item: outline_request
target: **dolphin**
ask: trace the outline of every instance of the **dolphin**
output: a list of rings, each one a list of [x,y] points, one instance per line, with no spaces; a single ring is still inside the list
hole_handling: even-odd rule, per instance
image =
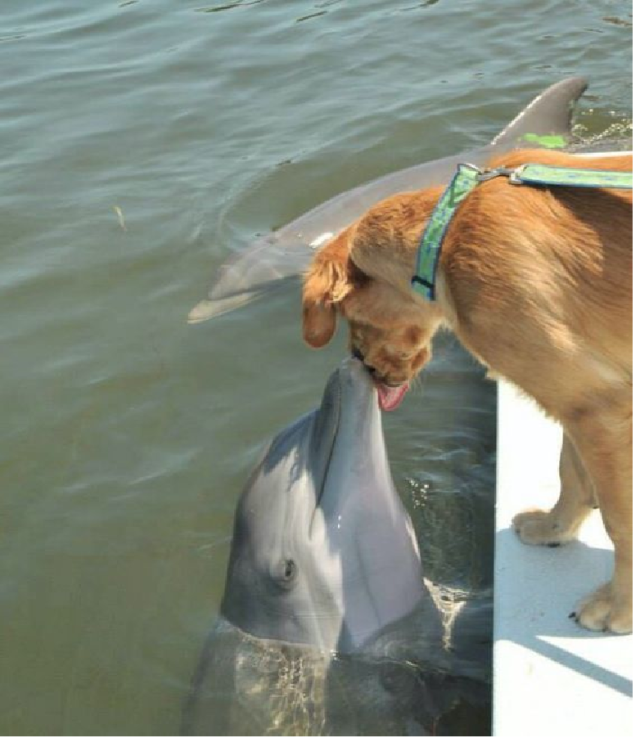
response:
[[[225,593],[221,604],[221,615],[241,630],[259,638],[312,646],[325,651],[354,652],[390,624],[410,614],[426,594],[414,528],[392,482],[385,446],[377,397],[368,373],[360,360],[348,359],[329,377],[320,408],[301,417],[275,437],[250,479],[237,505]]]
[[[410,167],[384,176],[340,194],[317,206],[283,227],[259,239],[247,249],[232,256],[219,267],[207,296],[189,312],[188,323],[199,323],[242,306],[290,282],[303,272],[310,261],[315,249],[363,214],[375,203],[395,193],[447,183],[452,176],[458,163],[464,161],[481,166],[493,156],[515,148],[552,147],[566,147],[571,141],[572,112],[575,104],[587,87],[587,81],[581,77],[572,77],[550,86],[531,102],[486,146]]]
[[[436,723],[455,719],[456,711],[489,704],[490,610],[465,619],[467,604],[424,578],[413,524],[394,486],[389,468],[376,390],[361,361],[347,357],[330,376],[319,408],[302,416],[274,437],[251,475],[237,505],[225,588],[219,617],[205,644],[183,712],[182,733],[211,735],[330,734],[431,735]]]

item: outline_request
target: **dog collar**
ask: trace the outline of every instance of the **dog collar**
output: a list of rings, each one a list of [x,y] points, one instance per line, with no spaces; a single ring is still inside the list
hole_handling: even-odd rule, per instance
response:
[[[463,163],[458,165],[456,173],[437,203],[426,225],[417,254],[415,273],[411,281],[412,288],[430,302],[435,300],[435,285],[436,271],[442,244],[448,228],[457,207],[478,184],[482,170],[472,165]]]
[[[624,189],[632,189],[633,173],[605,170],[582,169],[533,164],[525,164],[513,169],[501,167],[490,170],[483,170],[471,164],[461,163],[450,183],[438,201],[426,225],[417,254],[415,273],[411,280],[412,289],[429,301],[435,301],[435,291],[436,271],[443,241],[448,228],[458,206],[479,183],[498,176],[508,176],[510,183],[519,185],[542,186],[559,186]]]

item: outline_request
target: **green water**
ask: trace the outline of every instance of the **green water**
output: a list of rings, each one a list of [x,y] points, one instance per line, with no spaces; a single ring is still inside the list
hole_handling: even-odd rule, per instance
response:
[[[582,138],[628,134],[631,129],[631,3],[626,0],[447,0],[256,0],[191,3],[187,0],[2,0],[0,7],[0,514],[0,732],[19,734],[175,734],[189,680],[221,596],[235,503],[260,446],[278,429],[317,403],[326,378],[344,353],[344,340],[314,354],[300,340],[296,290],[197,327],[186,326],[186,314],[208,289],[214,268],[231,252],[350,186],[402,167],[483,144],[544,87],[569,75],[586,75],[592,83],[575,114]],[[385,425],[396,484],[416,519],[427,569],[454,579],[490,597],[493,434],[493,389],[470,371],[449,373],[441,363]],[[479,557],[451,545],[452,534],[470,540]],[[455,527],[438,523],[457,508]]]

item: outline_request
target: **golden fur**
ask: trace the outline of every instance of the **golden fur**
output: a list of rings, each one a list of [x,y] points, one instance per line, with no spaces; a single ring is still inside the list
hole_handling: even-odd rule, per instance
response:
[[[349,321],[351,349],[358,351],[378,382],[396,386],[411,380],[430,358],[432,336],[441,325],[452,329],[466,348],[493,372],[518,385],[564,427],[560,497],[553,510],[524,512],[514,518],[514,525],[523,542],[551,545],[569,541],[592,508],[598,505],[615,548],[615,570],[612,580],[585,600],[578,612],[578,621],[587,628],[625,633],[632,629],[632,505],[631,482],[632,399],[632,199],[631,191],[555,187],[514,186],[502,176],[479,185],[459,207],[444,241],[437,271],[435,303],[426,301],[410,289],[418,245],[428,216],[444,188],[440,187],[395,195],[377,204],[317,252],[303,282],[303,336],[312,347],[323,347],[334,334],[338,312]],[[601,169],[632,170],[631,154],[586,159],[569,154],[530,149],[497,157],[488,165],[513,167],[526,162]]]

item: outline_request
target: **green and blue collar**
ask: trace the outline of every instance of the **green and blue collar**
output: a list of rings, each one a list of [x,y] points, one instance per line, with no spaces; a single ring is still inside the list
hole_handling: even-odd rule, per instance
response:
[[[429,301],[435,301],[435,283],[437,266],[443,242],[452,219],[459,205],[476,186],[482,182],[498,176],[507,176],[512,184],[536,186],[563,186],[597,188],[632,189],[633,172],[569,168],[535,164],[525,164],[513,169],[501,167],[490,170],[483,170],[471,164],[461,163],[457,168],[455,175],[437,203],[426,225],[417,254],[415,273],[411,280],[412,289]]]

